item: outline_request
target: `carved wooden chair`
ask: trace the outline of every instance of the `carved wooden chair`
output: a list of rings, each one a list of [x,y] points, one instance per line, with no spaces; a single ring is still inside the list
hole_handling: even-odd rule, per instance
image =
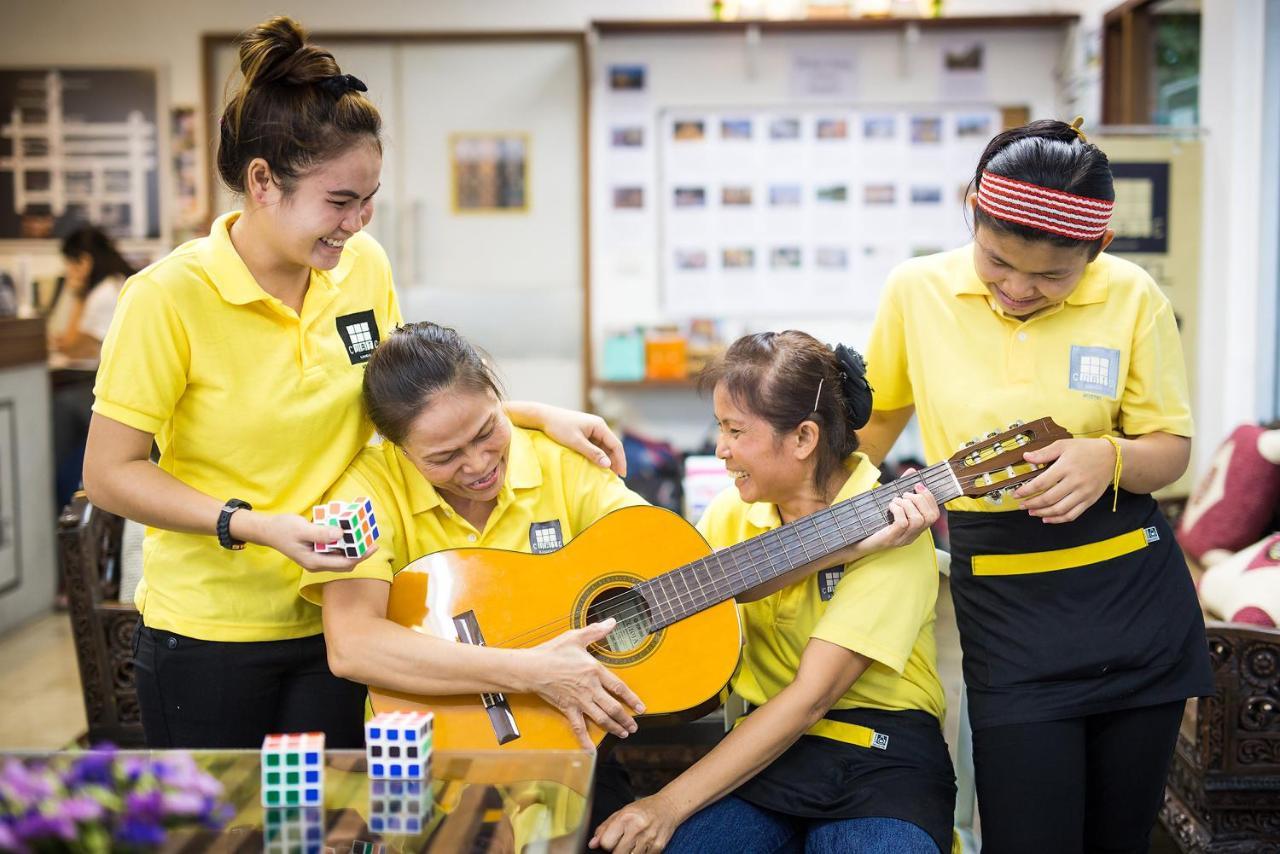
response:
[[[1183,851],[1208,854],[1280,852],[1280,630],[1232,623],[1210,622],[1206,628],[1215,677],[1215,695],[1188,703],[1167,784],[1160,820]]]
[[[88,726],[87,742],[91,744],[108,741],[122,747],[143,746],[144,740],[135,688],[131,649],[139,613],[131,603],[119,602],[121,575],[120,554],[124,520],[90,504],[82,491],[78,492],[59,518],[59,556],[65,584]]]

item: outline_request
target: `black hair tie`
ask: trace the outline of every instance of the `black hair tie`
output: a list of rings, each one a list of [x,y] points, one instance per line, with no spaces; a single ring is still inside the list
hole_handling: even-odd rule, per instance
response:
[[[848,408],[849,422],[854,429],[860,429],[868,423],[872,409],[872,389],[866,377],[866,365],[861,355],[856,351],[840,343],[833,350],[841,371],[841,382]]]
[[[339,98],[349,91],[367,92],[368,88],[364,82],[350,74],[337,74],[318,81],[318,85],[334,98]]]

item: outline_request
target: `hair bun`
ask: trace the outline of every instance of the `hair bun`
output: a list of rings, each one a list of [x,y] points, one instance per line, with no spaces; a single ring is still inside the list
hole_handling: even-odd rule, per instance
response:
[[[307,42],[307,32],[296,20],[285,16],[277,16],[267,20],[245,33],[240,40],[240,63],[246,86],[257,86],[273,84],[302,85],[313,84],[341,72],[329,51]]]
[[[872,410],[873,391],[866,377],[866,365],[862,356],[856,351],[839,343],[833,350],[841,372],[841,384],[848,407],[849,422],[854,429],[860,429],[868,423]]]

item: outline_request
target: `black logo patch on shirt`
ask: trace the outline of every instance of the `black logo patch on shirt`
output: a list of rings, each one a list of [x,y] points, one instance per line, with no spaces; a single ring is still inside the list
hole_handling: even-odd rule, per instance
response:
[[[836,587],[843,576],[846,567],[842,565],[821,570],[817,575],[816,580],[819,594],[821,601],[830,601],[834,594]]]
[[[529,537],[531,548],[533,554],[545,554],[557,551],[564,546],[561,527],[559,520],[531,523],[529,531]]]
[[[373,310],[368,310],[338,317],[336,322],[337,329],[345,345],[351,364],[363,364],[369,360],[374,349],[380,340],[379,332]]]

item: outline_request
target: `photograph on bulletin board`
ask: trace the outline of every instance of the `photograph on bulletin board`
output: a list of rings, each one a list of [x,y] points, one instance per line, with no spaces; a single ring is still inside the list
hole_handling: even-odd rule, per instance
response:
[[[55,239],[82,223],[94,223],[119,239],[160,238],[158,89],[155,71],[144,69],[30,69],[0,69],[0,239]]]
[[[528,210],[528,174],[529,136],[522,133],[463,133],[450,135],[451,172],[453,179],[454,213],[524,212]]]
[[[831,311],[870,317],[889,271],[921,250],[963,245],[969,238],[964,209],[965,190],[974,164],[1000,119],[998,107],[975,102],[940,108],[830,105],[775,110],[729,105],[715,109],[662,111],[656,128],[655,203],[646,208],[658,236],[657,262],[663,311],[672,317],[757,315],[793,311],[796,305],[821,304]],[[611,215],[618,219],[623,207],[616,198]],[[630,163],[618,175],[636,174]]]

